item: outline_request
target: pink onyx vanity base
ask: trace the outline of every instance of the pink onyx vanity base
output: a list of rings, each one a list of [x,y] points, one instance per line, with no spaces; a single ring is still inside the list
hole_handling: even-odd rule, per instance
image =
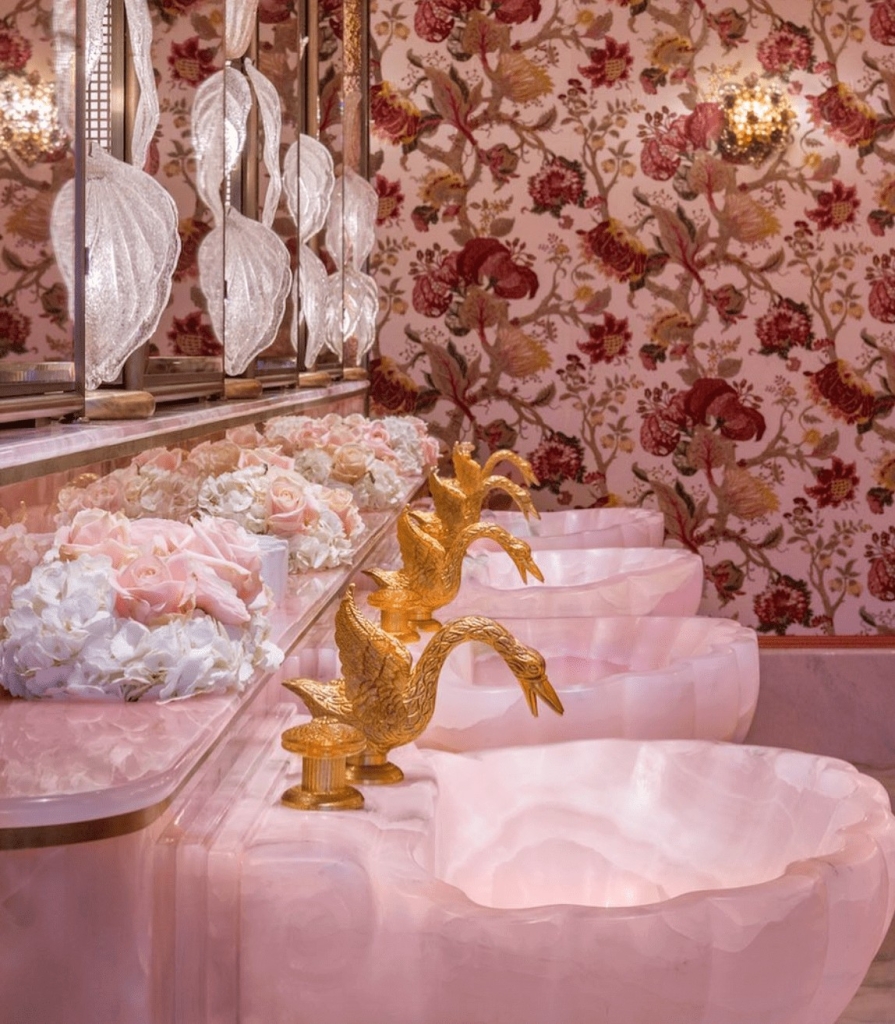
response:
[[[177,1005],[190,1008],[190,1024],[292,1021],[339,1024],[358,1019],[403,1024],[578,1024],[593,1020],[616,1024],[832,1024],[855,992],[888,926],[895,904],[895,822],[882,786],[839,761],[791,752],[694,741],[587,741],[462,755],[405,748],[396,754],[408,777],[401,786],[366,788],[364,811],[321,814],[291,811],[278,803],[279,792],[298,781],[297,762],[261,755],[264,729],[259,729],[257,762],[225,800],[197,796],[162,840],[173,845],[177,896]],[[284,721],[275,714],[268,721],[268,751]]]
[[[634,508],[600,508],[559,510],[542,513],[540,518],[527,517],[520,511],[485,511],[482,518],[498,523],[514,535],[525,540],[533,551],[552,549],[570,549],[661,547],[664,541],[665,527],[664,515],[660,511]]]

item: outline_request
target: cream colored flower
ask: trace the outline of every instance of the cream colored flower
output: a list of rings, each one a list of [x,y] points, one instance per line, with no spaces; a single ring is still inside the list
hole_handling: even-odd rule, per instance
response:
[[[726,466],[724,478],[724,491],[729,512],[738,518],[749,521],[779,510],[779,501],[775,493],[766,483],[743,468],[735,466]]]

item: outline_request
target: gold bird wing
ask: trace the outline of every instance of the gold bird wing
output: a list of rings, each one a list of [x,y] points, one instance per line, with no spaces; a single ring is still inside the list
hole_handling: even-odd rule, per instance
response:
[[[345,695],[343,680],[334,680],[327,682],[301,678],[283,681],[283,685],[301,699],[313,717],[333,717],[352,725],[357,725],[351,704]]]
[[[348,589],[335,615],[335,638],[340,656],[346,697],[368,738],[375,742],[376,736],[390,736],[394,730],[402,728],[406,717],[404,698],[411,677],[412,657],[405,645],[361,615],[354,601],[354,585]]]
[[[426,530],[424,514],[414,510],[407,509],[398,518],[396,525],[396,533],[400,552],[405,570],[429,572],[439,571],[444,559],[444,548],[439,539]]]
[[[526,484],[530,486],[539,483],[538,477],[534,472],[529,461],[512,450],[500,449],[491,454],[482,467],[482,477],[489,477],[493,470],[499,463],[504,461],[508,462],[518,470]]]

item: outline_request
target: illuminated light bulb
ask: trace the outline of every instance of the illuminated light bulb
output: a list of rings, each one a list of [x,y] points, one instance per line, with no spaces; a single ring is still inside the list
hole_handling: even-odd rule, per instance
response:
[[[730,84],[721,89],[720,100],[725,119],[725,123],[719,142],[721,154],[730,162],[760,164],[774,152],[788,144],[795,119],[794,112],[782,94],[752,81],[739,84]]]
[[[54,85],[41,81],[36,72],[26,76],[7,76],[0,84],[0,145],[12,151],[26,163],[32,165],[42,158],[53,155],[66,146],[68,140],[58,123]]]

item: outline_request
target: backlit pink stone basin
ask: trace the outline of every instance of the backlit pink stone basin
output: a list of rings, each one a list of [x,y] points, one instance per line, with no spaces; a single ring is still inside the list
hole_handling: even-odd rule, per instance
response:
[[[730,620],[701,617],[603,617],[584,623],[579,619],[500,619],[516,638],[540,651],[546,660],[548,675],[564,706],[563,717],[544,709],[533,718],[519,684],[498,654],[483,644],[463,644],[452,652],[441,673],[434,716],[419,745],[457,751],[600,737],[651,738],[698,738],[743,741],[755,712],[759,688],[758,646],[755,632]]]
[[[523,582],[516,568],[504,552],[473,552],[464,560],[462,582],[456,599],[438,613],[442,621],[466,614],[480,614],[495,618],[576,617],[635,615],[689,616],[696,613],[701,599],[703,579],[703,565],[700,556],[683,550],[656,548],[610,548],[585,550],[544,550],[535,553],[535,560],[544,575],[544,583],[530,578],[528,583]]]
[[[636,508],[602,508],[598,509],[576,509],[542,512],[539,519],[529,518],[519,511],[484,511],[482,518],[499,523],[514,535],[525,540],[533,550],[564,548],[662,547],[665,530],[664,516],[658,511]]]
[[[699,741],[597,740],[459,754],[403,748],[394,755],[408,774],[398,787],[365,787],[366,808],[360,812],[302,813],[278,805],[277,795],[300,774],[285,758],[264,757],[222,806],[202,803],[177,821],[179,890],[207,908],[206,915],[177,914],[178,947],[193,953],[175,965],[184,1004],[195,1007],[194,1024],[214,1021],[429,1024],[833,1024],[858,986],[885,932],[895,899],[895,824],[883,787],[843,762],[802,753]]]

